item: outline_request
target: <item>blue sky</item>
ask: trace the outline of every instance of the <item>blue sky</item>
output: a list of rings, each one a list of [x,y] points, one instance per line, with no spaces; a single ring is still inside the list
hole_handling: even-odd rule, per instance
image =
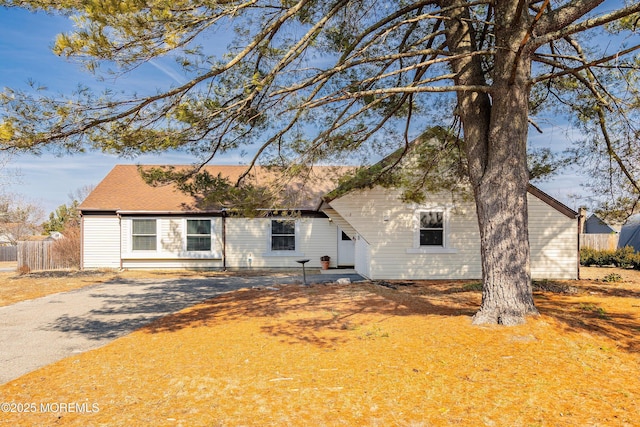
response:
[[[158,62],[141,67],[134,75],[114,81],[96,82],[94,76],[82,70],[80,65],[55,56],[51,50],[56,34],[70,30],[72,23],[66,18],[39,13],[35,14],[18,9],[0,9],[0,88],[26,89],[30,79],[46,86],[56,92],[70,92],[80,83],[88,85],[109,85],[117,89],[130,88],[146,88],[151,90],[178,82],[181,78],[170,61]],[[38,156],[24,154],[11,158],[8,168],[17,170],[19,174],[17,185],[10,184],[12,192],[21,194],[31,201],[42,206],[47,213],[62,204],[69,202],[69,194],[83,186],[96,184],[118,163],[139,164],[162,164],[191,163],[194,158],[178,153],[169,153],[154,156],[146,155],[131,159],[94,152],[85,154],[60,157],[49,154]],[[576,202],[568,196],[581,193],[580,183],[584,178],[572,171],[567,171],[551,181],[540,184],[540,188],[576,210]],[[565,123],[561,120],[557,123],[543,123],[544,135],[530,134],[533,145],[544,144],[563,148],[572,137]],[[216,163],[237,164],[241,159],[237,156],[216,159]]]

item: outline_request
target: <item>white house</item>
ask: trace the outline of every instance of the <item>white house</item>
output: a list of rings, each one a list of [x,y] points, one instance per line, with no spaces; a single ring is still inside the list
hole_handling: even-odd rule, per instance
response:
[[[313,168],[317,178],[309,188],[297,189],[305,195],[297,206],[281,206],[297,214],[282,217],[278,211],[265,211],[256,217],[241,217],[230,215],[224,209],[199,209],[192,198],[170,186],[150,186],[141,177],[136,165],[117,165],[79,207],[82,217],[82,267],[86,269],[105,268],[290,268],[298,267],[297,260],[310,259],[308,267],[320,267],[320,256],[331,256],[331,268],[353,266],[359,274],[372,279],[468,279],[481,277],[479,235],[473,202],[456,202],[442,195],[430,195],[425,203],[420,205],[401,203],[398,190],[379,187],[351,191],[335,199],[321,198],[337,185],[329,177],[331,168]],[[537,278],[578,278],[578,232],[577,213],[535,188],[529,187],[530,239],[532,254],[532,275]],[[247,168],[241,166],[207,166],[210,173],[235,178]],[[258,169],[257,175],[267,176]]]
[[[86,269],[108,268],[290,268],[298,266],[295,261],[306,257],[310,260],[309,267],[320,267],[320,256],[331,256],[332,266],[353,264],[353,249],[351,255],[351,261],[342,259],[338,253],[341,232],[337,226],[318,210],[321,202],[320,196],[333,188],[332,180],[318,179],[307,188],[294,189],[307,197],[299,206],[283,206],[297,215],[282,215],[277,212],[262,212],[253,218],[237,217],[222,209],[204,209],[197,207],[194,198],[178,191],[174,186],[152,186],[143,181],[136,165],[117,165],[88,196],[79,207],[82,217],[82,267]],[[242,166],[209,166],[206,170],[214,175],[236,178],[247,169]],[[314,168],[321,178],[336,168]],[[265,172],[262,179],[269,175]]]
[[[450,195],[429,195],[423,204],[399,203],[400,191],[377,186],[372,189],[354,190],[341,197],[327,202],[323,211],[338,224],[344,224],[344,228],[349,230],[355,240],[355,269],[364,276],[375,279],[472,279],[481,277],[480,246],[479,231],[473,202],[453,201]],[[572,279],[578,277],[578,232],[577,213],[531,185],[528,195],[532,277],[537,278],[557,278]]]

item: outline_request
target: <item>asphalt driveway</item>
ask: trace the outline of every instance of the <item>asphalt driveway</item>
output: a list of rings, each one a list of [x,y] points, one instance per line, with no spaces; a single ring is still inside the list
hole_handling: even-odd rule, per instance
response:
[[[99,284],[68,292],[60,293],[0,308],[0,385],[36,369],[74,354],[101,347],[115,339],[145,325],[158,318],[211,298],[222,293],[253,286],[275,286],[280,284],[301,282],[298,274],[251,277],[237,276],[199,278],[149,279],[122,280]],[[322,275],[306,277],[309,283],[333,282],[339,278],[348,278],[352,281],[362,280],[361,276],[350,274]]]

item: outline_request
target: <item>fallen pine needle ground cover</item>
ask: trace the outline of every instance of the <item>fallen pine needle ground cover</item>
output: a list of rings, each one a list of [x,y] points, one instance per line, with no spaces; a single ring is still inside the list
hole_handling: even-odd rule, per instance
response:
[[[614,271],[622,277],[616,283],[593,280],[536,283],[536,303],[542,314],[517,327],[477,327],[470,320],[482,297],[475,282],[385,282],[342,285],[283,286],[248,289],[226,294],[157,321],[102,348],[62,360],[1,386],[0,401],[23,405],[21,413],[3,412],[0,425],[174,426],[637,426],[640,419],[640,282],[638,273],[618,270],[583,269],[597,279]]]

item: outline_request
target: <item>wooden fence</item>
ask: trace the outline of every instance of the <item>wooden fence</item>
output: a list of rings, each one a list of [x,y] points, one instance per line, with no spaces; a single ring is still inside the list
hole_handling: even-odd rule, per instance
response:
[[[619,234],[608,233],[610,234],[580,234],[580,248],[591,248],[597,250],[616,250],[618,245]]]
[[[17,247],[15,246],[0,246],[0,262],[4,262],[15,261],[17,260]]]
[[[18,243],[17,251],[18,271],[25,269],[29,271],[57,270],[74,268],[72,264],[59,259],[54,254],[53,247],[54,241],[26,241]]]

